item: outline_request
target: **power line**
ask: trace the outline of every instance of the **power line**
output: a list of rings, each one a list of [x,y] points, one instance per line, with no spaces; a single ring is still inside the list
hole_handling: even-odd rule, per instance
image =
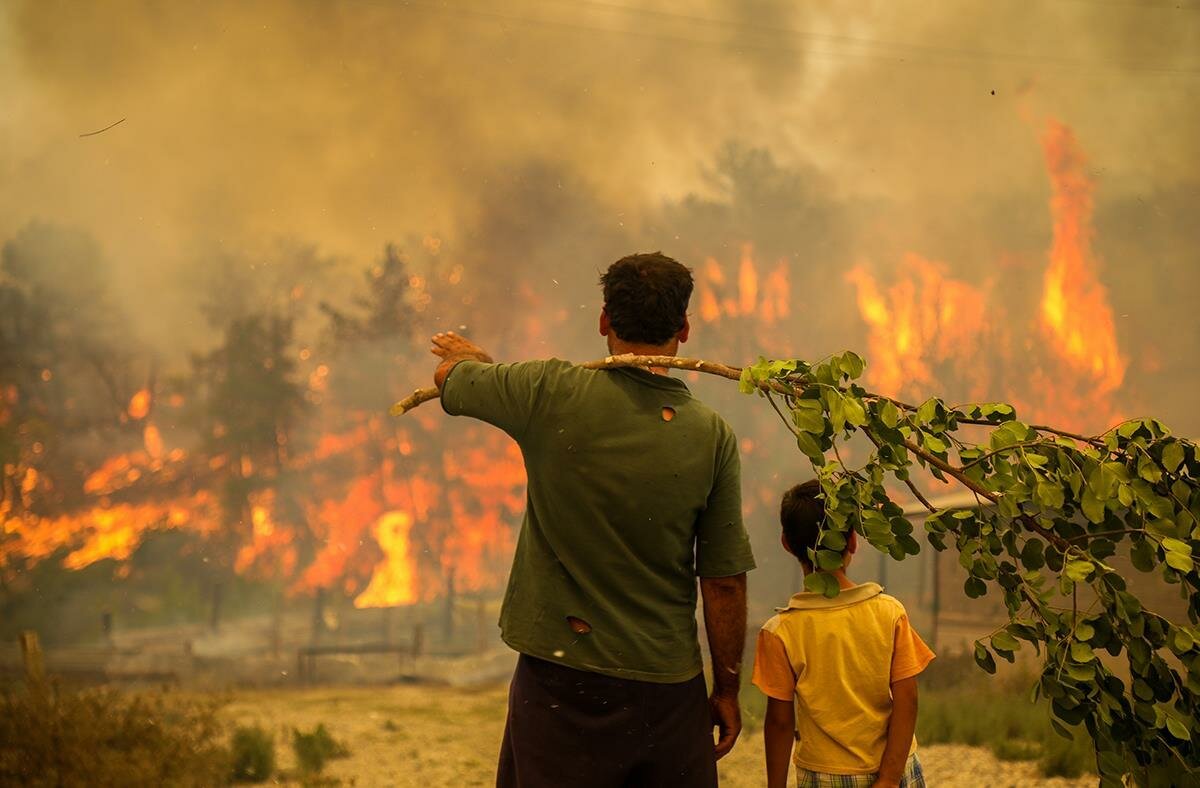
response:
[[[897,43],[784,29],[787,34],[810,37],[819,43],[883,47],[900,50],[895,52],[816,49],[797,45],[783,46],[765,43],[738,42],[736,49],[830,59],[860,58],[907,66],[969,69],[973,65],[1003,59],[1035,63],[1069,69],[1107,69],[1166,76],[1200,77],[1200,69],[1177,69],[1101,61],[1082,61],[1050,56],[953,49],[926,45]],[[429,0],[408,0],[407,7],[414,10],[569,30],[587,33],[602,33],[719,48],[729,50],[730,42],[692,37],[660,30],[604,27],[538,16],[519,15],[446,2],[436,3]],[[755,26],[754,24],[662,12],[646,9],[647,13],[718,24]],[[616,4],[601,3],[597,0],[578,1],[635,14],[644,10]],[[774,31],[780,29],[758,26]]]
[[[883,57],[897,57],[901,54],[915,54],[973,60],[1001,60],[1042,63],[1084,68],[1106,68],[1157,73],[1200,75],[1200,69],[1181,69],[1141,65],[1137,63],[1074,59],[1042,54],[1001,52],[986,50],[969,50],[906,42],[894,42],[842,35],[819,33],[791,28],[780,28],[755,22],[707,17],[629,6],[597,0],[570,0],[572,5],[585,5],[639,15],[754,31],[776,36],[784,35],[811,40],[820,43],[850,44],[896,51],[872,53],[844,53],[849,55],[873,54]],[[1190,10],[1200,10],[1197,5]]]

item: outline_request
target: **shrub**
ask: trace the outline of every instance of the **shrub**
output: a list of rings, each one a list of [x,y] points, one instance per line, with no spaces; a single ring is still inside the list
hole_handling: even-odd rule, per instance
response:
[[[312,732],[305,733],[293,728],[293,749],[301,770],[308,773],[318,773],[322,771],[327,760],[347,757],[350,753],[345,746],[333,738],[323,724],[319,724]]]
[[[219,704],[212,700],[198,701],[167,692],[127,693],[108,688],[80,690],[45,685],[34,690],[8,691],[0,694],[0,785],[19,785],[32,787],[65,785],[112,786],[144,785],[209,786],[224,783],[229,773],[229,753],[220,743],[221,726],[216,715]]]
[[[276,763],[274,737],[258,725],[250,727],[238,727],[233,734],[231,746],[232,771],[231,776],[235,782],[248,782],[257,783],[266,781],[274,774]]]
[[[1003,761],[1025,761],[1036,760],[1042,755],[1043,749],[1042,745],[1037,742],[1005,738],[993,743],[992,750],[997,759]]]
[[[1047,777],[1077,778],[1086,772],[1095,772],[1095,757],[1091,741],[1084,735],[1077,735],[1073,740],[1066,740],[1059,736],[1048,737],[1045,753],[1041,761],[1041,771]]]

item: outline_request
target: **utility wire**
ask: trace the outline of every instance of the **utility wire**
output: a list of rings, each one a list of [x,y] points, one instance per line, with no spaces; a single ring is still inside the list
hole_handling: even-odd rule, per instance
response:
[[[790,36],[814,41],[888,49],[897,51],[878,53],[884,56],[911,53],[970,59],[1052,63],[1071,66],[1094,68],[1113,68],[1135,71],[1152,71],[1166,73],[1200,74],[1200,65],[1195,69],[1178,69],[1142,65],[1137,63],[1084,60],[1030,53],[1012,53],[983,50],[971,50],[905,42],[895,42],[833,34],[817,33],[791,28],[782,28],[749,21],[714,18],[630,6],[598,0],[569,0],[571,5],[583,5],[636,14],[730,28],[734,27],[775,36]],[[550,0],[561,5],[563,0]]]
[[[1084,61],[1050,56],[952,49],[925,45],[897,43],[784,29],[789,35],[807,37],[819,43],[882,47],[898,50],[894,52],[817,49],[800,45],[780,45],[763,42],[739,42],[732,48],[832,59],[856,58],[874,60],[891,64],[943,68],[954,67],[965,68],[1005,59],[1073,69],[1107,69],[1168,76],[1200,77],[1200,69],[1182,69],[1103,61]],[[544,17],[503,13],[455,3],[408,0],[407,7],[416,10],[593,33],[601,33],[730,49],[731,42],[711,39],[701,39],[657,29],[614,28]],[[714,24],[743,25],[763,28],[777,33],[780,29],[733,21],[691,16],[647,9],[645,13]],[[590,0],[578,0],[577,4],[588,4],[638,14],[642,9]]]

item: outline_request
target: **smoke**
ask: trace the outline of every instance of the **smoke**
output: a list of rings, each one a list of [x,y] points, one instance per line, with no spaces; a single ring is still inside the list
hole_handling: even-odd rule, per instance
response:
[[[483,192],[504,193],[530,160],[572,174],[598,203],[599,221],[649,230],[651,245],[670,246],[648,219],[659,201],[710,191],[702,167],[728,138],[766,147],[788,166],[815,162],[838,194],[879,198],[909,210],[893,231],[915,233],[994,195],[1045,194],[1030,120],[1051,112],[1073,125],[1106,181],[1132,192],[1195,180],[1200,167],[1198,110],[1200,12],[1190,5],[1078,2],[1025,5],[842,3],[816,9],[780,3],[667,4],[534,0],[497,6],[458,2],[326,4],[300,0],[288,3],[12,3],[0,19],[6,113],[0,121],[0,234],[7,238],[32,217],[74,224],[93,233],[120,269],[119,289],[128,293],[161,292],[173,308],[179,268],[202,266],[198,248],[254,256],[272,237],[299,236],[335,256],[363,261],[389,241],[409,233],[454,235],[475,220]],[[159,337],[162,319],[182,331],[183,309],[148,310]],[[123,118],[126,122],[98,136],[79,137]]]

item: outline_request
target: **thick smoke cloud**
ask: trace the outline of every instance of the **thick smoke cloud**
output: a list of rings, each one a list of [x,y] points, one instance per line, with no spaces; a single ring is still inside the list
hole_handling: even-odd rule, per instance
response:
[[[362,268],[387,241],[431,235],[450,240],[473,265],[488,266],[502,284],[546,270],[550,254],[566,254],[579,283],[626,244],[703,254],[700,224],[681,226],[662,207],[730,197],[709,174],[729,139],[768,150],[781,166],[810,173],[821,200],[785,208],[745,201],[740,223],[787,222],[769,231],[780,251],[811,255],[812,282],[840,282],[840,271],[861,256],[889,266],[908,248],[945,261],[964,275],[1014,256],[1035,272],[1047,243],[1046,181],[1036,139],[1043,117],[1053,114],[1076,129],[1099,180],[1101,206],[1193,195],[1200,176],[1200,9],[1185,3],[1118,2],[838,4],[567,2],[532,0],[502,5],[429,1],[335,4],[290,2],[7,3],[0,19],[0,67],[6,111],[0,119],[0,237],[11,238],[33,218],[79,227],[95,236],[112,266],[113,291],[130,305],[139,333],[168,352],[209,332],[193,286],[232,260],[270,260],[286,237],[350,272]],[[1154,260],[1110,260],[1103,226],[1098,241],[1110,283]],[[562,212],[589,219],[570,239],[544,242],[563,232]],[[1127,251],[1143,225],[1125,222],[1117,246]],[[1169,211],[1153,213],[1169,239],[1180,230]],[[793,219],[812,204],[821,230]],[[123,118],[125,122],[97,136],[79,137]]]

